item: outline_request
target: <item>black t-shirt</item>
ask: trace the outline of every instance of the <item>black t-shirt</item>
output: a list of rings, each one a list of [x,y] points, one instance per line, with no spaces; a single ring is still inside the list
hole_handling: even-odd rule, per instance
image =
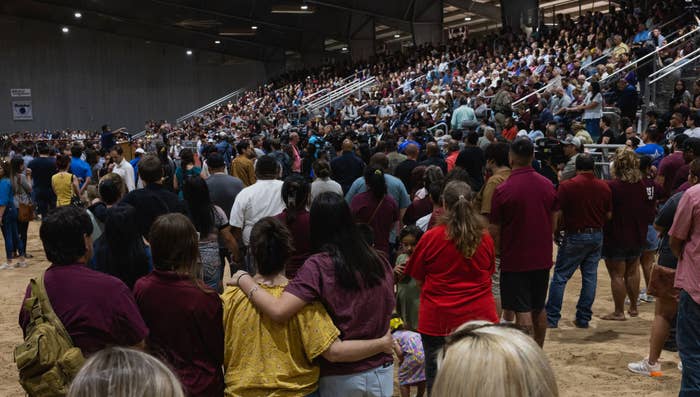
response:
[[[677,259],[672,252],[669,245],[669,240],[668,231],[671,228],[676,211],[681,198],[684,192],[679,192],[672,196],[659,211],[655,220],[654,223],[662,227],[667,230],[662,235],[659,248],[658,264],[667,267],[675,269],[677,266]]]
[[[32,170],[33,188],[40,191],[51,191],[51,178],[57,171],[55,159],[51,157],[37,157],[29,162],[28,168]]]
[[[466,146],[459,154],[454,165],[460,167],[467,171],[467,172],[472,179],[475,185],[474,190],[480,190],[484,182],[483,170],[486,162],[483,151],[478,147]]]
[[[409,193],[410,194],[412,190],[411,175],[414,168],[418,166],[417,160],[407,159],[402,162],[398,164],[394,172],[395,176],[401,180]]]
[[[606,130],[602,132],[596,143],[598,144],[602,144],[604,136],[609,138],[608,144],[616,144],[616,139],[614,133],[611,129],[606,129]],[[623,144],[625,143],[624,141]]]
[[[106,150],[110,149],[114,146],[116,145],[113,134],[110,130],[109,132],[103,132],[101,135],[101,144],[102,148]]]

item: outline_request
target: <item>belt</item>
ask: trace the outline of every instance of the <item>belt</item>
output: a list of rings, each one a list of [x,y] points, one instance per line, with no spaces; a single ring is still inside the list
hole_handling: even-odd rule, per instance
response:
[[[583,228],[581,229],[568,230],[567,229],[566,234],[591,234],[595,233],[602,232],[602,228]]]

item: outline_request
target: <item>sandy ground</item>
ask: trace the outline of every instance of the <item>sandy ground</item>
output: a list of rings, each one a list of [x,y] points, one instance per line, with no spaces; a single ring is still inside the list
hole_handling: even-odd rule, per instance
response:
[[[641,304],[639,317],[623,322],[602,321],[598,317],[609,312],[612,307],[609,279],[602,261],[599,270],[597,298],[594,305],[594,318],[589,329],[581,330],[572,326],[581,278],[577,273],[568,285],[559,329],[549,331],[545,349],[555,371],[561,395],[574,397],[593,396],[652,396],[656,397],[677,395],[680,381],[680,373],[676,368],[678,357],[675,353],[663,352],[661,357],[664,376],[659,378],[649,378],[629,373],[626,367],[628,362],[641,359],[648,354],[648,338],[653,311],[653,304]],[[29,278],[37,276],[48,266],[38,236],[38,222],[33,222],[30,226],[28,252],[34,256],[28,268],[1,271],[2,286],[0,293],[0,397],[20,397],[25,395],[17,381],[17,373],[13,358],[14,346],[21,342],[21,332],[17,324],[18,311]]]

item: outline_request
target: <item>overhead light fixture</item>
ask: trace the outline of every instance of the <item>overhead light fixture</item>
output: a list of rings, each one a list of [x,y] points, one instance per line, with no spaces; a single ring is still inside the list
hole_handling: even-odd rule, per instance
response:
[[[252,30],[257,30],[258,28],[258,26],[254,25],[252,26],[251,27]]]
[[[216,40],[215,39],[214,44],[221,44],[221,41],[220,40]]]
[[[465,17],[464,20],[466,21],[470,21],[473,19],[470,17]]]
[[[82,16],[81,12],[75,12],[74,14],[74,18],[77,19],[83,18],[82,17]]]
[[[187,50],[186,53],[186,55],[191,56],[193,53],[193,51],[191,50]]]
[[[349,49],[346,47],[342,47],[342,51],[346,51]]]
[[[313,14],[315,11],[315,9],[306,4],[299,5],[287,4],[278,4],[272,6],[270,12],[274,14]]]
[[[400,38],[400,34],[394,34],[394,38]]]
[[[65,34],[69,33],[69,31],[70,31],[68,27],[63,27],[62,26],[61,31]]]
[[[250,28],[240,27],[225,27],[219,30],[219,36],[227,36],[231,37],[238,36],[255,36],[258,28],[257,26],[251,26]]]

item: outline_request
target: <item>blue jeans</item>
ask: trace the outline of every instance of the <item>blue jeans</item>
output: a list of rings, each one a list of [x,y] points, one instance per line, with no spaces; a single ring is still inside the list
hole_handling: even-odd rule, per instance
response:
[[[18,251],[20,256],[25,256],[25,246],[21,239],[20,240],[18,225],[18,211],[16,207],[8,208],[6,206],[2,219],[2,232],[5,243],[6,257],[9,260],[13,258],[15,251]]]
[[[582,275],[582,284],[577,307],[576,320],[581,325],[587,325],[593,315],[591,309],[595,296],[597,281],[597,269],[601,256],[603,236],[602,232],[594,233],[566,234],[558,251],[554,274],[551,280],[548,300],[546,304],[547,321],[550,326],[556,326],[561,318],[560,313],[566,284],[579,267]]]
[[[685,291],[681,290],[678,308],[676,338],[679,355],[683,364],[683,369],[679,397],[692,396],[696,396],[700,395],[700,305],[694,301],[690,295]]]
[[[377,367],[363,372],[347,375],[322,376],[319,380],[319,393],[321,397],[335,397],[339,396],[348,397],[391,397],[393,394],[393,384],[394,368],[392,363],[391,365]]]
[[[585,125],[586,131],[590,134],[592,138],[594,143],[598,141],[597,140],[600,136],[600,119],[587,119],[583,121],[585,121]]]

